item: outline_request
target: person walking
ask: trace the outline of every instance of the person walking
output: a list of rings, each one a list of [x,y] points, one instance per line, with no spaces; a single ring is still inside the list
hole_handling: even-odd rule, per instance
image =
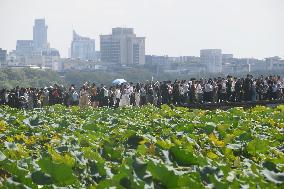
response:
[[[98,97],[97,88],[95,83],[93,83],[93,84],[90,91],[91,93],[91,105],[93,108],[97,108],[99,105],[99,101]]]
[[[90,104],[90,96],[87,85],[83,85],[83,86],[80,91],[79,106],[81,108],[85,108],[89,106]]]

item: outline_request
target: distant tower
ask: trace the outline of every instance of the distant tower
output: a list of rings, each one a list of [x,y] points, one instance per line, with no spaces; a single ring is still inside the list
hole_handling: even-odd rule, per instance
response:
[[[200,54],[201,64],[203,64],[205,66],[208,73],[221,73],[222,71],[222,50],[220,49],[203,49],[205,50],[200,50]]]
[[[0,48],[0,68],[1,66],[6,64],[7,56],[7,50],[2,50],[2,48]]]
[[[45,19],[35,19],[33,30],[33,37],[34,47],[36,51],[41,51],[47,47],[47,25],[45,25]]]
[[[145,64],[145,37],[136,37],[136,35],[133,28],[113,28],[112,30],[112,34],[110,35],[101,35],[100,38],[101,61],[110,63],[114,63],[124,65],[141,65]]]
[[[71,45],[71,58],[79,59],[84,60],[95,60],[96,58],[95,44],[95,40],[90,38],[81,36],[79,35],[74,31],[73,32],[73,39]]]

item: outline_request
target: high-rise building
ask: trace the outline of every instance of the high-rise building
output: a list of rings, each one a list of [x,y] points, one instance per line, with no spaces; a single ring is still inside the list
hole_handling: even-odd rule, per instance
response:
[[[33,37],[34,47],[35,51],[40,51],[46,48],[47,48],[47,28],[48,28],[46,24],[45,23],[45,19],[35,19],[34,25],[33,28]]]
[[[34,44],[33,40],[17,40],[16,49],[16,55],[19,56],[29,56],[33,55],[34,48]]]
[[[200,56],[201,64],[202,64],[206,67],[206,71],[209,73],[218,73],[222,72],[222,50],[220,49],[203,49],[205,50],[200,50]]]
[[[71,46],[71,58],[77,58],[83,60],[95,60],[96,58],[95,44],[95,40],[87,37],[83,37],[79,35],[74,31],[73,32],[73,40]]]
[[[5,64],[6,64],[7,56],[7,50],[2,50],[4,49],[0,48],[0,67]]]
[[[58,50],[51,48],[50,47],[47,41],[47,27],[45,23],[45,19],[35,19],[34,25],[33,28],[33,40],[17,40],[16,49],[16,51],[12,53],[9,57],[8,63],[12,65],[35,65],[41,67],[47,67],[51,68],[53,64],[54,63],[59,61],[60,57]]]
[[[101,61],[110,63],[114,63],[124,65],[141,65],[145,64],[145,37],[136,37],[136,33],[135,35],[134,32],[133,28],[113,28],[112,30],[112,34],[110,35],[101,35],[100,38],[100,43]]]
[[[101,55],[100,51],[96,51],[95,53],[96,57],[95,61],[99,62],[101,59]]]

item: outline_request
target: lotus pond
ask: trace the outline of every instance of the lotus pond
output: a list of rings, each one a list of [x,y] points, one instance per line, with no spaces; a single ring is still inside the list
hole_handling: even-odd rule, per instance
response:
[[[208,111],[164,106],[157,108],[152,106],[113,109],[105,108],[95,109],[89,108],[81,110],[77,107],[68,108],[58,105],[40,110],[33,110],[27,111],[15,109],[4,106],[0,107],[0,188],[128,188],[185,188],[230,188],[234,189],[243,188],[284,188],[284,105],[273,108],[259,106],[251,109],[233,108],[225,111],[221,110]]]

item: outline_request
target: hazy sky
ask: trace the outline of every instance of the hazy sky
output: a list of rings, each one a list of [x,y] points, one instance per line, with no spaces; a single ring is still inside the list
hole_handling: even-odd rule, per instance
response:
[[[277,55],[284,57],[284,0],[0,0],[0,48],[11,50],[16,48],[16,39],[32,39],[32,31],[33,23],[35,18],[45,18],[48,26],[48,40],[53,48],[57,48],[63,57],[68,56],[68,51],[71,42],[73,29],[77,31],[80,35],[91,37],[96,39],[96,48],[99,49],[99,35],[111,33],[111,27],[134,27],[137,35],[146,37],[146,53],[149,54],[177,56],[186,55],[192,55],[199,56],[199,50],[206,48],[222,48],[224,53],[232,53],[238,57],[253,57],[262,58]]]

